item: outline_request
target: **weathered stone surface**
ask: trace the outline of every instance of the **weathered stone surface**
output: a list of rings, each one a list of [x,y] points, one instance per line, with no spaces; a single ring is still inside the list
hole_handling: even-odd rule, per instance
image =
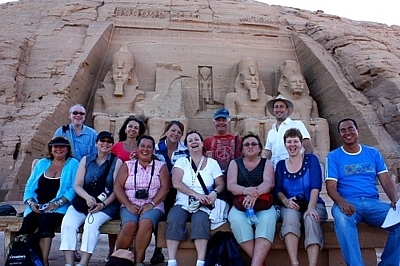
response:
[[[336,122],[345,117],[354,117],[359,123],[362,142],[379,148],[385,157],[394,179],[399,182],[399,138],[400,124],[398,119],[400,100],[400,27],[368,22],[359,22],[322,13],[264,4],[249,0],[199,1],[171,0],[135,0],[76,1],[23,0],[0,5],[0,130],[0,199],[20,199],[33,159],[46,154],[46,145],[56,128],[68,122],[68,108],[75,103],[83,103],[91,114],[95,92],[101,85],[111,67],[112,56],[125,42],[136,59],[139,89],[152,98],[146,98],[148,118],[178,118],[186,121],[188,127],[198,129],[206,136],[211,135],[213,131],[211,120],[214,110],[224,105],[224,95],[235,90],[235,64],[245,57],[255,57],[267,95],[276,96],[276,71],[287,59],[298,62],[309,89],[318,106],[319,116],[326,119],[329,125],[331,149],[340,145],[336,131]],[[210,70],[211,79],[206,88],[210,92],[207,103],[199,93],[201,72],[204,67]],[[176,97],[181,89],[181,98],[176,105],[169,100]],[[164,75],[178,77],[174,80],[161,80]],[[167,71],[169,66],[180,69]]]

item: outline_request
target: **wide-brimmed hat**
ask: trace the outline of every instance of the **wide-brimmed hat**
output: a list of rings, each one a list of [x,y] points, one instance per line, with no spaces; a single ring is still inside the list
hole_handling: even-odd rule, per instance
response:
[[[48,145],[51,146],[70,146],[70,142],[65,138],[60,136],[56,136],[58,137],[55,137],[50,141]]]
[[[107,131],[102,131],[97,135],[96,142],[100,140],[100,139],[107,138],[112,140],[113,142],[114,140],[114,138],[112,133]]]
[[[267,102],[267,107],[269,112],[273,115],[273,111],[275,102],[278,101],[284,101],[287,106],[288,110],[288,114],[287,116],[289,117],[293,111],[294,107],[293,103],[280,94],[276,97],[276,98],[271,100]]]
[[[223,117],[221,118],[226,118],[226,119],[230,118],[229,111],[227,110],[228,109],[222,108],[218,110],[214,113],[214,120]]]

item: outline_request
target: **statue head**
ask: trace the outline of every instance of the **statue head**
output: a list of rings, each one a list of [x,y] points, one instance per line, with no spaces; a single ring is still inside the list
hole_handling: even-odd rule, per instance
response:
[[[299,64],[295,61],[291,60],[287,60],[281,67],[280,70],[281,73],[280,78],[280,85],[281,85],[295,98],[299,98],[303,96],[306,92],[305,87],[305,81],[303,76],[301,72]]]
[[[207,80],[209,77],[211,73],[211,71],[209,67],[202,67],[199,72],[202,79],[203,80]]]
[[[128,45],[122,45],[119,51],[113,55],[112,66],[112,77],[116,86],[115,87],[114,95],[118,96],[122,96],[125,86],[130,80],[134,80],[134,83],[137,84],[137,80],[134,71],[134,64],[135,59],[127,46]]]
[[[242,59],[237,65],[238,71],[238,75],[236,79],[235,86],[236,89],[244,89],[250,93],[250,101],[258,101],[259,97],[258,94],[258,90],[263,86],[258,69],[258,65],[256,61],[251,57],[247,57]]]

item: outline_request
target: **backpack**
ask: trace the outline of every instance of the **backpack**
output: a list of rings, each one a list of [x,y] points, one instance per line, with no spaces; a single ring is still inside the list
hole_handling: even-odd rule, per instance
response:
[[[38,254],[39,249],[38,244],[38,239],[32,236],[24,235],[18,235],[10,245],[7,252],[5,266],[43,266],[43,263]],[[34,243],[35,238],[37,242],[36,249]]]
[[[205,266],[244,266],[244,262],[238,249],[236,240],[231,232],[225,232],[219,231],[214,234],[209,241],[207,246],[207,250],[205,262]]]
[[[16,209],[11,205],[9,204],[3,204],[5,205],[0,205],[0,216],[15,216],[17,213]]]

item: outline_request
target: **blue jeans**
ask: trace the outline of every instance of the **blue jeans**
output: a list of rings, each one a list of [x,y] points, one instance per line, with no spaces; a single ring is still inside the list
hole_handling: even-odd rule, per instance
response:
[[[364,266],[360,249],[357,226],[360,222],[364,222],[372,226],[381,227],[389,209],[390,209],[390,205],[377,199],[374,199],[361,197],[358,198],[345,199],[354,206],[357,211],[350,216],[347,216],[342,212],[337,204],[334,204],[332,208],[332,214],[334,218],[336,236],[340,245],[342,254],[347,265],[350,266]],[[388,228],[389,234],[384,251],[381,256],[381,261],[378,266],[398,266],[400,261],[400,224],[398,224]]]

